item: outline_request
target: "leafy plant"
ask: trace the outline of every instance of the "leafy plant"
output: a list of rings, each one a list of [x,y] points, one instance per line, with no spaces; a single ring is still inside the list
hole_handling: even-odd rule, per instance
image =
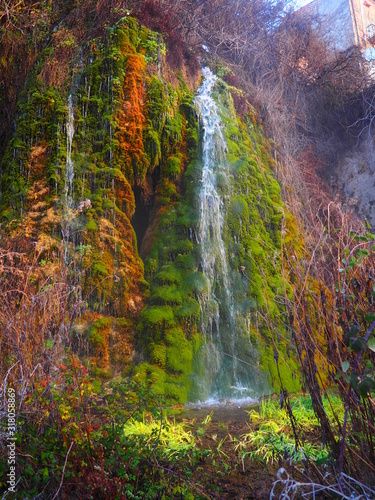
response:
[[[168,418],[161,418],[160,423],[151,417],[148,421],[143,420],[142,422],[132,419],[127,422],[124,427],[122,443],[126,443],[130,440],[138,439],[138,442],[142,443],[145,448],[150,451],[155,451],[162,456],[170,460],[177,457],[180,458],[196,449],[194,437],[190,431],[186,431],[183,424],[168,421]]]
[[[242,461],[246,458],[259,460],[266,463],[281,459],[289,459],[293,462],[297,463],[309,458],[315,461],[325,461],[329,456],[329,451],[321,445],[312,443],[308,439],[301,445],[297,447],[291,427],[290,418],[285,408],[281,409],[278,402],[269,399],[261,402],[259,412],[255,410],[249,411],[250,422],[255,428],[251,427],[248,433],[244,434],[235,444],[235,449],[239,454]],[[319,429],[319,422],[314,413],[310,398],[301,396],[296,398],[291,398],[291,406],[297,430],[305,435]],[[339,414],[340,421],[343,422],[344,410],[340,397],[332,396],[323,400],[326,408],[334,407],[336,415]]]

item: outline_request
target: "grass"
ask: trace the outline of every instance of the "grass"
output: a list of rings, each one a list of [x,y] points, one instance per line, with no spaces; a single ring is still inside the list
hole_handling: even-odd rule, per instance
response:
[[[134,419],[129,420],[124,427],[123,436],[127,439],[137,439],[142,446],[151,452],[156,450],[165,458],[169,460],[176,458],[180,458],[188,453],[190,453],[196,448],[194,436],[190,431],[185,430],[184,425],[175,421],[171,422],[166,418],[160,421],[150,418],[150,420],[141,422]]]
[[[309,458],[319,463],[329,459],[329,452],[315,439],[311,439],[311,434],[319,431],[319,423],[314,413],[310,397],[299,396],[291,399],[291,408],[296,421],[297,432],[302,443],[300,447],[296,448],[292,429],[287,411],[281,408],[278,402],[270,400],[263,401],[260,405],[259,412],[252,410],[248,412],[250,421],[254,428],[249,427],[249,432],[241,436],[235,443],[235,450],[240,454],[242,463],[245,457],[267,463],[272,462],[280,458],[289,459],[297,463]],[[342,423],[344,414],[344,410],[341,400],[336,395],[329,398],[324,398],[323,403],[329,418],[333,423],[337,423],[336,418]],[[308,440],[304,439],[305,434],[310,434]]]

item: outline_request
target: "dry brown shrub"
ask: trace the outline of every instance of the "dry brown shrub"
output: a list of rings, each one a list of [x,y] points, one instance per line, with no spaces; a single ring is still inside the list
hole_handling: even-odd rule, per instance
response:
[[[68,78],[73,56],[74,56],[77,50],[77,42],[72,32],[65,27],[61,27],[57,32],[52,35],[52,43],[53,51],[46,59],[39,77],[44,82],[47,87],[61,88]]]

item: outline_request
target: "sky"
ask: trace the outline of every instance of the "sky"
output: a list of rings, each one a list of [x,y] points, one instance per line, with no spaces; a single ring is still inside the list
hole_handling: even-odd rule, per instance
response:
[[[311,2],[313,0],[295,0],[296,5],[296,9],[297,8],[301,7]]]

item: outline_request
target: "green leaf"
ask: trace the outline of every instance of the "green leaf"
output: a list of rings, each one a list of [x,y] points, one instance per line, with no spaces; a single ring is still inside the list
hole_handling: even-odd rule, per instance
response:
[[[339,380],[342,376],[342,374],[343,373],[340,372],[336,373],[336,374],[334,378],[335,381]]]
[[[330,461],[330,457],[328,456],[324,456],[319,458],[318,458],[315,462],[317,466],[321,466],[328,463]]]
[[[25,475],[29,476],[33,476],[35,473],[35,472],[31,465],[28,462],[25,467],[23,471]]]
[[[349,369],[350,367],[350,363],[348,361],[344,361],[342,364],[342,369],[345,374]],[[336,380],[336,377],[335,378]]]
[[[359,333],[360,329],[357,325],[352,325],[349,331],[345,332],[345,334],[344,336],[346,340],[352,339],[354,337]]]
[[[368,341],[368,347],[371,351],[375,352],[375,337],[371,337]]]
[[[52,339],[47,339],[47,341],[45,343],[45,348],[49,350],[53,348],[54,344],[54,340]]]
[[[358,386],[358,390],[361,396],[363,397],[367,397],[371,391],[375,389],[375,381],[368,377],[365,377],[362,381]]]
[[[368,349],[367,348],[367,344],[364,338],[360,337],[356,339],[351,340],[350,346],[354,352],[358,353],[362,350]]]

